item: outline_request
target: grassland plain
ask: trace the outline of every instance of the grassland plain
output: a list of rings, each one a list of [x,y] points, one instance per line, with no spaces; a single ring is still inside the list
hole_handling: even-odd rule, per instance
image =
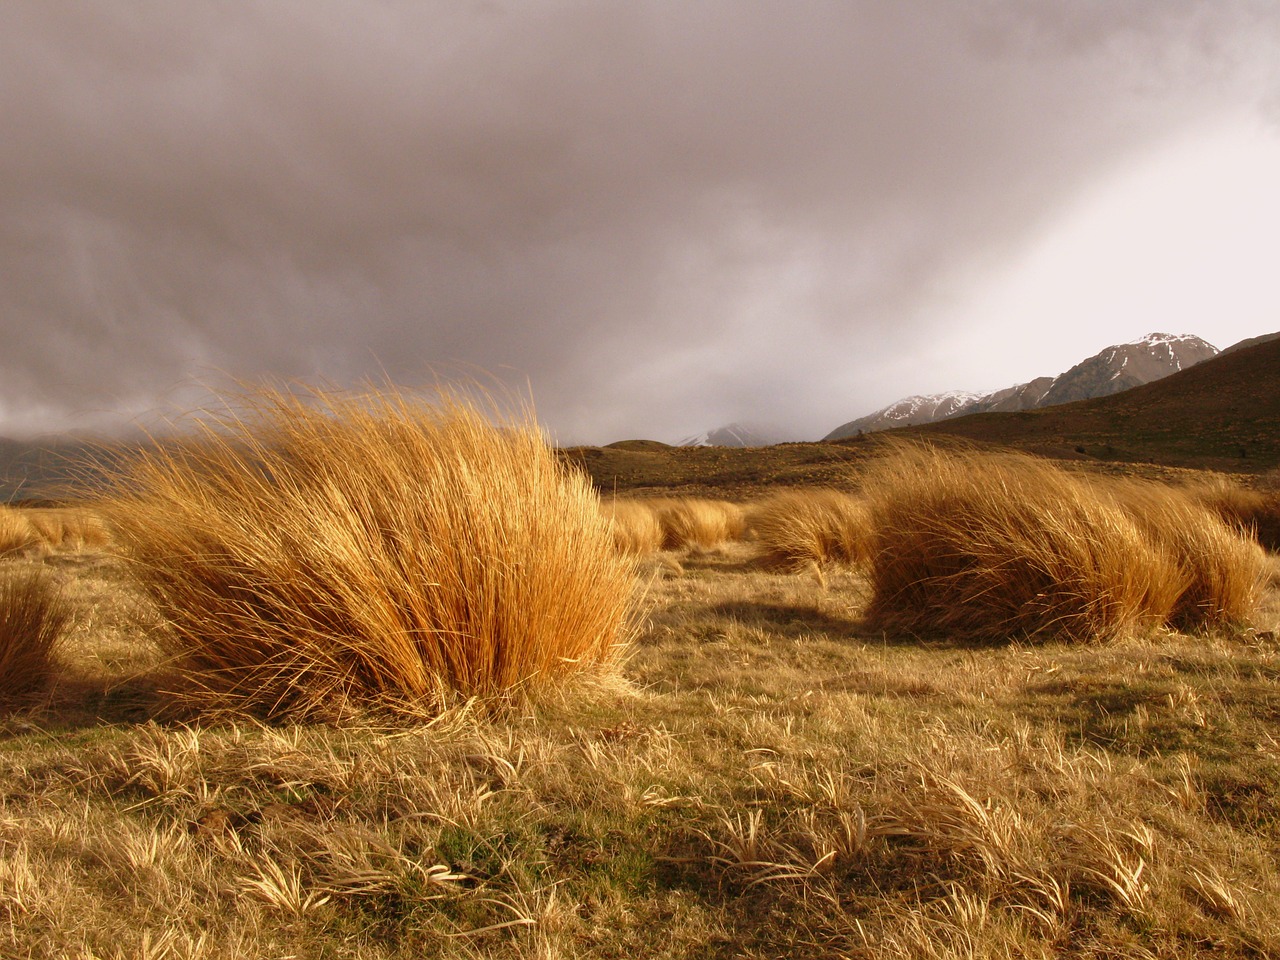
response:
[[[83,545],[2,561],[5,575],[37,570],[57,580],[72,614],[55,683],[40,706],[7,716],[0,730],[0,954],[24,957],[1012,957],[1280,956],[1280,597],[1271,586],[1253,629],[1186,634],[1164,630],[1102,644],[972,645],[871,633],[862,619],[872,587],[859,572],[837,565],[799,576],[759,568],[751,544],[712,549],[656,554],[639,565],[646,612],[620,685],[586,687],[533,709],[488,713],[459,708],[428,725],[386,727],[165,720],[164,665],[149,638],[160,625],[155,609],[112,553]]]

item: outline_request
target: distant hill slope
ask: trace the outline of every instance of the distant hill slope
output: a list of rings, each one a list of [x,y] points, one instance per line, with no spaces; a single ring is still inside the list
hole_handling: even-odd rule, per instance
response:
[[[72,464],[83,459],[88,447],[73,441],[60,438],[29,442],[0,438],[0,502],[16,499],[37,499],[54,495],[67,484],[73,471]]]
[[[21,441],[0,437],[0,502],[74,499],[92,495],[103,484],[102,469],[137,449],[137,443],[91,439],[73,436],[57,436],[29,441]]]
[[[1280,339],[1257,338],[1260,342],[1233,349],[1167,377],[1112,395],[1016,413],[980,413],[898,431],[902,435],[949,435],[1027,449],[1056,456],[1073,456],[1198,467],[1257,473],[1280,466]]]
[[[1246,339],[1224,349],[1222,353],[1227,353],[1254,346],[1280,338],[1280,332],[1277,332]]]
[[[1218,349],[1197,336],[1152,333],[1130,343],[1113,345],[1088,358],[1056,377],[1042,377],[985,395],[978,395],[961,391],[906,398],[873,413],[844,424],[829,433],[824,439],[831,440],[887,429],[927,423],[988,411],[1012,412],[1032,409],[1117,393],[1162,378],[1215,356]]]

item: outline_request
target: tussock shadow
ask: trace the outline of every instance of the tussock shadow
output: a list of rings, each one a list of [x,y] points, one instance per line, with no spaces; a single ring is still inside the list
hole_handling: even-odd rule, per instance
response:
[[[62,676],[40,697],[9,705],[9,709],[0,708],[0,739],[18,736],[31,724],[47,731],[70,732],[107,726],[133,726],[151,722],[167,725],[189,722],[190,716],[176,708],[172,699],[164,694],[165,679],[157,674],[144,674],[122,680],[115,678],[108,682],[101,678],[72,673]]]
[[[872,626],[860,612],[852,611],[847,615],[804,604],[744,601],[733,601],[713,605],[709,609],[717,615],[732,618],[745,625],[762,629],[789,639],[800,639],[820,635],[837,640],[855,640],[859,643],[893,647],[910,647],[941,650],[966,650],[1005,646],[1011,641],[1003,643],[889,632]]]
[[[836,639],[855,635],[858,622],[856,618],[822,610],[811,605],[747,601],[732,601],[714,604],[709,608],[715,615],[731,618],[744,625],[765,630],[773,634],[795,639],[821,633]]]
[[[712,573],[720,575],[734,575],[764,571],[755,555],[736,556],[722,548],[694,548],[673,556],[686,573]]]

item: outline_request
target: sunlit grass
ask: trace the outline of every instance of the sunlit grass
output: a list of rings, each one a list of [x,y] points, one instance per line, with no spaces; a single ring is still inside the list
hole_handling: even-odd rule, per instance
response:
[[[867,562],[871,556],[871,531],[866,504],[854,494],[834,489],[814,489],[783,491],[754,502],[748,507],[747,520],[750,536],[761,548],[763,560],[770,565],[796,570],[804,569],[813,564],[841,563],[854,565]]]
[[[740,538],[744,530],[745,520],[742,506],[725,501],[694,497],[664,498],[647,501],[657,518],[662,532],[662,549],[669,550],[696,548],[709,549]]]
[[[764,542],[747,539],[642,560],[620,554],[599,502],[586,498],[602,557],[644,576],[646,603],[618,684],[585,686],[527,709],[481,711],[462,700],[423,723],[350,709],[335,723],[292,723],[310,709],[267,723],[237,715],[171,723],[163,693],[136,701],[164,722],[125,720],[118,699],[155,660],[128,655],[165,633],[163,598],[128,576],[126,563],[98,553],[60,553],[5,560],[0,572],[56,575],[71,606],[79,683],[0,723],[0,954],[29,957],[193,958],[293,955],[387,960],[558,957],[1177,957],[1207,954],[1235,959],[1280,955],[1280,692],[1280,593],[1264,584],[1241,625],[1224,582],[1253,565],[1257,550],[1177,493],[1082,479],[1095,501],[1132,528],[1177,573],[1164,620],[1088,638],[1047,629],[975,645],[970,634],[932,632],[927,643],[867,621],[875,599],[874,562],[827,562],[817,577],[758,562]],[[269,476],[309,505],[313,526],[287,526],[293,540],[231,540],[232,518],[210,511],[200,557],[243,560],[246,541],[280,565],[255,568],[253,584],[318,564],[300,541],[329,515],[328,500],[356,501],[307,447]],[[1022,462],[978,471],[986,486],[1016,492]],[[260,467],[271,447],[234,443],[235,452]],[[234,595],[261,613],[278,609],[238,586]],[[69,699],[92,678],[97,699],[87,706]],[[383,518],[364,529],[398,529],[365,504],[354,516]],[[182,520],[193,536],[198,512],[157,513]],[[1079,566],[1097,557],[1079,549],[1062,555]],[[258,532],[262,512],[240,521]]]
[[[1187,586],[1187,575],[1167,552],[1159,548],[1124,510],[1081,479],[1048,462],[1025,455],[901,445],[872,464],[863,480],[874,532],[874,559],[870,574],[874,592],[867,616],[881,630],[992,640],[1053,636],[1076,640],[1099,640],[1142,631],[1165,623]]]
[[[51,575],[40,569],[0,569],[0,705],[10,706],[44,690],[56,674],[55,652],[64,636],[72,611]]]
[[[24,512],[4,505],[0,505],[0,558],[26,552],[34,548],[40,541],[39,535]]]
[[[427,403],[388,393],[359,395],[260,393],[244,400],[236,417],[204,426],[197,437],[157,446],[128,467],[106,508],[133,569],[170,626],[158,636],[199,701],[269,714],[340,716],[344,709],[383,705],[430,713],[471,697],[492,698],[534,691],[572,673],[609,664],[623,645],[633,586],[629,567],[614,552],[609,528],[587,483],[561,466],[531,422],[493,426],[479,411],[455,397]]]
[[[663,531],[654,507],[647,501],[622,498],[610,498],[602,501],[602,511],[609,523],[615,546],[619,552],[634,556],[645,556],[661,549],[663,542]]]

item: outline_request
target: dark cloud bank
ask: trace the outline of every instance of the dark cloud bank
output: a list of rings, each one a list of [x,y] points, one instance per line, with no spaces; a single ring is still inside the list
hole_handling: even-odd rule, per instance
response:
[[[1274,106],[1280,14],[1264,2],[755,2],[641,3],[563,2],[102,2],[79,4],[8,0],[0,9],[0,318],[0,432],[13,433],[81,425],[189,399],[189,376],[320,376],[341,383],[377,375],[414,385],[461,364],[530,385],[542,417],[562,438],[598,442],[639,434],[669,439],[736,418],[764,418],[811,436],[894,397],[874,394],[875,374],[932,332],[921,307],[938,287],[977,273],[1045,221],[1084,183],[1136,149],[1229,108]]]

